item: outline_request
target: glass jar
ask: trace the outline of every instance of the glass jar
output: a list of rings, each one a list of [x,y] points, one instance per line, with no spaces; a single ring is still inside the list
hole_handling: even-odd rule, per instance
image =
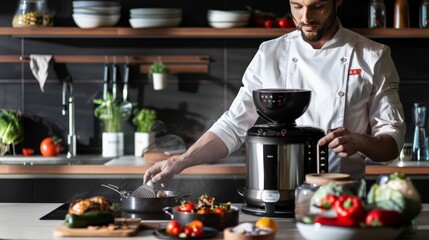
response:
[[[394,28],[399,29],[403,28],[407,28],[410,26],[409,11],[409,7],[408,0],[395,0],[394,9],[394,19],[393,24]]]
[[[316,191],[320,186],[319,184],[316,184],[304,182],[302,185],[298,186],[295,190],[295,218],[297,221],[301,221],[304,217],[309,215],[310,213],[310,203],[311,199]]]
[[[368,24],[369,28],[385,28],[386,26],[386,10],[385,5],[383,0],[370,0],[369,6],[368,9]]]
[[[350,183],[350,175],[341,173],[324,173],[322,174],[306,174],[304,183],[295,189],[295,219],[298,221],[302,221],[303,217],[310,215],[312,211],[310,202],[314,194],[319,188],[321,186],[329,183],[334,182]]]
[[[420,28],[428,28],[429,26],[429,11],[428,13],[429,7],[429,0],[422,0],[420,4],[420,8],[419,23]]]
[[[53,25],[53,20],[48,8],[47,1],[45,0],[20,0],[15,14],[12,21],[12,27],[44,27]]]

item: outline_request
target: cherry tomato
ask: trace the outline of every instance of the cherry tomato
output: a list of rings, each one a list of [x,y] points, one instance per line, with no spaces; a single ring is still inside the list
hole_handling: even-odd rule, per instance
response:
[[[177,236],[179,235],[181,231],[181,227],[179,222],[174,220],[171,221],[167,224],[166,231],[168,234],[175,236]]]
[[[197,210],[197,213],[200,214],[207,214],[211,213],[211,212],[210,208],[201,208]]]
[[[24,156],[28,156],[33,155],[34,151],[33,149],[29,148],[24,148],[23,147],[22,152]]]
[[[192,236],[196,237],[197,236],[201,235],[204,231],[204,225],[202,221],[200,220],[192,220],[188,225],[188,227],[192,229]]]
[[[264,23],[265,28],[271,28],[275,27],[275,21],[271,19],[266,19]]]
[[[183,232],[184,232],[186,237],[191,237],[193,232],[192,228],[191,228],[188,226],[184,226],[183,228]]]
[[[285,18],[279,18],[277,21],[277,25],[281,28],[291,28],[295,27],[295,26],[292,19],[284,17]]]
[[[193,229],[192,227],[192,236],[196,237],[200,236],[203,232],[203,228],[198,228],[194,227]]]
[[[204,225],[202,221],[200,220],[192,220],[188,225],[189,227],[194,228],[194,227],[202,229]]]
[[[181,205],[179,206],[178,210],[182,212],[193,212],[195,208],[195,204],[191,201],[182,201]]]
[[[226,209],[224,208],[218,207],[214,209],[213,208],[213,213],[220,214],[222,214],[226,212]]]
[[[61,139],[57,137],[48,137],[44,139],[43,139],[40,145],[40,150],[42,155],[46,157],[51,157],[56,156],[60,153],[61,149]]]

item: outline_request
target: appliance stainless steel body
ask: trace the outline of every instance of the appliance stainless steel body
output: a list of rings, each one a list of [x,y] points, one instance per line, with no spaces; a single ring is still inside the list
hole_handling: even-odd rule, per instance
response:
[[[303,183],[306,173],[321,173],[328,172],[328,150],[326,146],[320,147],[317,143],[319,139],[325,135],[322,130],[309,127],[295,127],[295,120],[305,112],[312,96],[310,90],[292,89],[261,89],[253,92],[253,99],[259,115],[269,123],[257,125],[248,130],[246,140],[246,161],[247,171],[245,188],[241,189],[245,203],[242,207],[243,212],[257,215],[293,217],[294,209],[294,192],[296,187]]]

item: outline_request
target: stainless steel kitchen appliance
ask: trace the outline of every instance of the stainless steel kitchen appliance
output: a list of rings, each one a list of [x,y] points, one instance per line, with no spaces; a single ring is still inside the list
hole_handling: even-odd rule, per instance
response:
[[[245,187],[239,190],[244,199],[244,203],[242,207],[243,212],[255,215],[281,217],[294,217],[294,192],[296,187],[303,183],[306,173],[321,173],[328,172],[328,150],[326,146],[318,146],[317,141],[326,134],[318,128],[296,126],[295,120],[305,112],[311,99],[311,91],[300,89],[260,89],[253,92],[253,100],[260,117],[264,119],[269,123],[254,126],[247,131],[246,144],[246,162],[247,170]]]

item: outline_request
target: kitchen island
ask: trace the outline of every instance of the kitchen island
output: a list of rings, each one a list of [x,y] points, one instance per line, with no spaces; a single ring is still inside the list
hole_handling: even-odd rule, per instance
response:
[[[40,220],[38,219],[61,205],[54,203],[0,203],[0,239],[89,239],[101,239],[99,238],[62,238],[54,237],[53,231],[64,222],[61,220]],[[417,231],[405,233],[400,239],[421,240],[425,240],[429,239],[429,205],[425,204],[422,212],[416,220],[417,226]],[[275,218],[279,225],[279,230],[275,239],[303,239],[299,233],[292,219],[282,218]],[[125,238],[114,238],[117,239],[159,239],[153,235],[154,229],[143,229],[138,232],[137,236]],[[254,221],[259,217],[240,213],[239,222]],[[146,220],[141,223],[148,225],[152,223],[160,224],[163,228],[168,221],[154,221]],[[223,234],[219,233],[215,239],[223,239]]]

